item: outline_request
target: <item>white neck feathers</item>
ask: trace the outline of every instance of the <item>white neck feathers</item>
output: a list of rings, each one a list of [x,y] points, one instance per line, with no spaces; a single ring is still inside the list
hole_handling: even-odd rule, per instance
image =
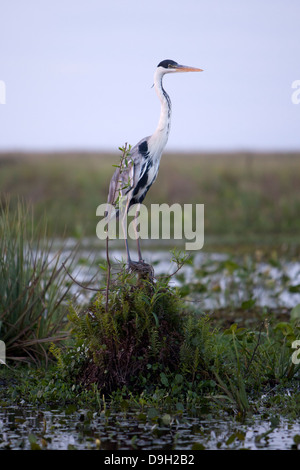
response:
[[[170,129],[171,119],[171,101],[169,96],[162,86],[162,81],[164,74],[160,69],[157,69],[154,76],[154,87],[157,94],[160,100],[161,104],[161,109],[159,121],[156,130],[152,136],[150,140],[154,147],[156,147],[156,151],[161,153],[167,142]]]

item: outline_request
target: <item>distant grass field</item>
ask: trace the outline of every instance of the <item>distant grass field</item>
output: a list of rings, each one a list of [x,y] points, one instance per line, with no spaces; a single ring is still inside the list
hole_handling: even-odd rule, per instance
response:
[[[242,243],[257,239],[270,240],[274,239],[300,241],[300,153],[257,154],[253,153],[222,154],[163,154],[158,178],[149,192],[145,201],[146,206],[152,203],[201,203],[205,205],[205,237],[218,243],[223,241],[238,240]],[[4,153],[0,154],[0,196],[2,203],[8,195],[13,209],[19,197],[33,205],[36,221],[46,214],[49,233],[54,236],[96,236],[95,231],[97,222],[96,209],[99,204],[106,202],[109,182],[114,170],[112,165],[118,163],[120,156],[117,152],[113,154],[91,153],[73,153],[44,153],[40,154]]]

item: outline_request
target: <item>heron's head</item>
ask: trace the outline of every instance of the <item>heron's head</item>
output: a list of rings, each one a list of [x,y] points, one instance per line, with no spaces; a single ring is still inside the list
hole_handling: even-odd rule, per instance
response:
[[[172,60],[168,59],[162,61],[158,64],[157,69],[159,69],[162,74],[168,73],[183,72],[199,72],[203,70],[201,69],[192,67],[178,64],[178,63]]]

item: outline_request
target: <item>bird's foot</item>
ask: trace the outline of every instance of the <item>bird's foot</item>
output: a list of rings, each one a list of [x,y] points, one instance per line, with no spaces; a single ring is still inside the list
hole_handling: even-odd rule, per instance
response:
[[[130,260],[128,263],[128,271],[136,272],[139,274],[147,274],[153,278],[154,276],[154,270],[152,266],[152,265],[149,264],[144,262],[145,261],[141,259],[138,261],[134,261]]]
[[[137,261],[132,261],[131,259],[128,263],[128,270],[136,270],[143,269],[143,267],[148,266],[149,266],[148,264],[144,262],[145,261],[141,259]]]

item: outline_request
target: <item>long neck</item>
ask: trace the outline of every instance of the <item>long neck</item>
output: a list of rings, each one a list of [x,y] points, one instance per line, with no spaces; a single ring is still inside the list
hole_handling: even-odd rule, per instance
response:
[[[157,70],[154,77],[154,87],[157,94],[160,100],[161,104],[161,109],[159,121],[156,130],[152,136],[151,139],[162,152],[167,142],[170,130],[171,120],[171,101],[169,96],[163,87],[162,82],[163,74],[158,70]]]

